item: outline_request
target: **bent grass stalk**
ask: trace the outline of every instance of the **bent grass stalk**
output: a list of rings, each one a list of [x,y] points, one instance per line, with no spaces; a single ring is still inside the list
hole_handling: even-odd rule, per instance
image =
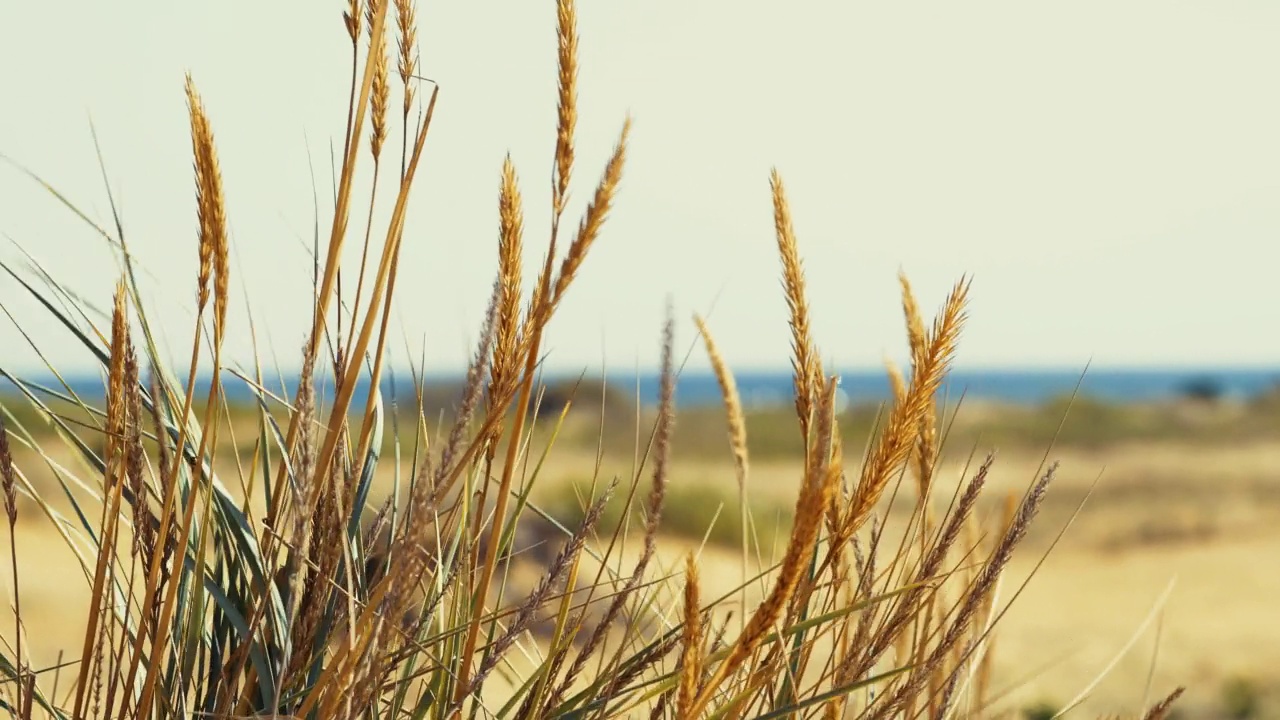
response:
[[[744,414],[735,379],[711,335],[703,319],[695,315],[694,322],[704,341],[706,351],[719,385],[727,419],[730,446],[732,451],[739,496],[739,507],[741,530],[741,573],[742,591],[740,597],[740,631],[745,630],[747,601],[750,521],[747,482],[749,464],[747,434]]]

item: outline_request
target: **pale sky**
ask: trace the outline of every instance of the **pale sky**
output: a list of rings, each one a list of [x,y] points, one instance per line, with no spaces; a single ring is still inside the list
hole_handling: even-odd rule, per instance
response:
[[[738,368],[787,367],[788,341],[768,193],[768,171],[776,164],[787,183],[808,275],[817,341],[830,366],[870,367],[905,350],[895,273],[905,269],[930,313],[964,272],[975,275],[971,320],[957,361],[965,367],[1280,363],[1280,4],[1270,0],[1082,0],[1070,3],[981,0],[894,3],[718,0],[579,0],[581,74],[577,164],[569,222],[575,224],[628,110],[634,115],[633,143],[616,209],[549,333],[550,365],[567,371],[655,364],[665,296],[674,299],[681,348],[694,339],[690,313],[705,312],[727,358]],[[178,359],[189,345],[195,269],[195,211],[183,74],[190,69],[205,99],[221,156],[232,232],[235,305],[228,354],[243,363],[250,348],[242,288],[285,367],[295,367],[309,307],[312,192],[318,190],[324,228],[332,206],[330,144],[341,146],[351,58],[337,2],[104,3],[80,1],[10,3],[0,26],[0,151],[41,174],[106,225],[111,218],[90,135],[92,116],[133,248],[150,274],[147,298]],[[416,352],[425,333],[429,371],[456,372],[478,328],[496,264],[498,178],[504,152],[512,152],[525,193],[527,261],[537,263],[545,246],[555,101],[554,0],[471,0],[419,3],[422,72],[443,87],[410,211],[397,312]],[[14,238],[66,284],[106,307],[117,272],[103,242],[21,173],[0,163],[0,258],[20,262]],[[7,277],[0,275],[0,297],[63,371],[91,365]],[[1,363],[27,371],[39,367],[6,318],[0,317]],[[404,342],[396,336],[393,360],[402,365]]]

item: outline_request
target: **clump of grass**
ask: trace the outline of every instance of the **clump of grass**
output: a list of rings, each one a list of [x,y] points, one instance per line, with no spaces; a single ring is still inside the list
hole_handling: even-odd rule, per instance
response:
[[[913,365],[863,459],[847,454],[835,406],[838,377],[825,373],[812,331],[799,243],[780,173],[769,180],[792,339],[799,488],[776,562],[763,560],[760,510],[748,501],[748,437],[731,370],[719,355],[705,323],[697,321],[723,390],[738,495],[729,531],[744,559],[741,582],[718,596],[687,555],[682,581],[660,549],[662,531],[694,527],[684,507],[707,504],[696,488],[676,487],[675,321],[662,328],[661,405],[630,476],[592,477],[577,521],[562,527],[560,548],[519,591],[508,553],[522,518],[546,512],[530,501],[559,428],[535,448],[528,410],[541,395],[537,377],[543,334],[585,263],[618,196],[628,151],[628,119],[574,233],[561,249],[560,232],[575,169],[578,52],[576,7],[571,0],[557,2],[558,107],[547,252],[525,299],[523,197],[509,156],[499,172],[497,272],[478,344],[450,421],[439,426],[423,405],[423,385],[415,376],[413,422],[403,423],[380,390],[407,210],[439,91],[432,87],[417,125],[408,121],[417,92],[416,14],[409,0],[352,0],[342,17],[352,48],[351,96],[335,207],[317,272],[312,323],[305,328],[300,381],[291,396],[266,386],[260,366],[238,376],[257,397],[255,442],[248,462],[217,449],[234,441],[221,356],[230,296],[228,217],[213,126],[192,78],[186,82],[195,170],[197,319],[185,381],[165,364],[153,340],[131,253],[123,252],[108,334],[95,328],[82,302],[55,284],[23,283],[57,322],[95,354],[106,373],[105,409],[91,408],[71,391],[37,387],[5,373],[81,461],[77,471],[47,463],[65,488],[69,479],[92,494],[66,492],[62,508],[31,485],[9,451],[10,430],[0,427],[0,470],[12,541],[19,492],[52,521],[82,560],[90,585],[86,627],[66,694],[32,658],[19,604],[11,654],[0,654],[0,671],[15,689],[5,708],[21,718],[300,717],[664,717],[983,715],[990,711],[987,673],[1003,573],[1045,497],[1054,471],[1045,472],[986,537],[972,527],[993,459],[984,460],[945,510],[938,512],[929,479],[940,448],[935,399],[964,323],[969,284],[958,283],[931,328],[924,323],[903,280]],[[371,204],[383,173],[393,172],[394,209],[385,229],[366,219],[353,303],[341,296],[343,263],[365,137],[372,161]],[[907,471],[915,472],[919,496],[902,538],[890,539],[876,517]],[[382,167],[391,127],[390,33],[395,25],[403,104],[400,172]],[[96,453],[47,396],[79,409],[105,440]],[[214,370],[206,398],[196,398],[195,368],[207,356]],[[611,498],[639,509],[637,550],[629,515],[608,516]],[[371,489],[379,469],[395,478],[390,495],[378,504]],[[16,437],[48,459],[38,439],[15,423]],[[128,243],[118,227],[101,233],[123,251]],[[551,637],[536,641],[532,629],[550,622]],[[749,554],[763,571],[748,577]]]

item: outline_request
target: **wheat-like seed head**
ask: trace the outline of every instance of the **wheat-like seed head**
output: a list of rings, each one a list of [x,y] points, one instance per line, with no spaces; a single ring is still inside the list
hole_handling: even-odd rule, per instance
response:
[[[654,441],[653,472],[647,507],[644,559],[651,557],[656,548],[656,537],[666,494],[670,461],[670,449],[675,420],[675,406],[676,372],[674,362],[674,320],[669,300],[662,336],[658,426]]]
[[[222,340],[225,336],[227,307],[229,299],[229,253],[228,238],[224,227],[223,231],[218,233],[217,237],[219,241],[215,251],[214,260],[215,275],[214,282],[214,335],[217,345],[221,345]],[[219,192],[219,207],[221,210],[221,196]],[[216,169],[216,156],[213,164]],[[218,189],[222,188],[219,182]],[[212,154],[212,145],[210,150]]]
[[[508,154],[503,166],[499,198],[499,279],[501,290],[498,311],[496,338],[491,372],[493,381],[490,396],[491,403],[504,394],[508,384],[515,380],[519,361],[517,349],[520,326],[520,307],[522,276],[522,252],[523,218],[522,202],[514,164]]]
[[[919,497],[923,500],[929,496],[937,460],[937,432],[936,403],[930,403],[928,408],[921,414],[914,457],[915,472],[917,479],[917,488]]]
[[[374,38],[374,32],[375,20],[381,5],[385,0],[367,0],[363,3],[364,9],[364,28],[367,32],[371,42]]]
[[[344,25],[353,44],[357,43],[361,28],[362,16],[360,0],[349,0],[348,4],[348,8],[343,15]]]
[[[206,306],[209,296],[209,287],[213,269],[213,259],[215,244],[210,227],[211,218],[207,217],[206,203],[203,197],[205,186],[203,178],[204,167],[201,162],[202,147],[210,133],[199,99],[189,74],[188,73],[186,88],[189,107],[196,184],[199,231],[199,260],[197,282],[198,309],[202,310]]]
[[[556,183],[554,189],[553,210],[557,216],[563,211],[574,160],[574,133],[576,122],[577,80],[578,64],[577,58],[578,40],[576,26],[576,11],[574,0],[557,0],[558,70],[558,117],[555,155],[556,171]]]
[[[616,145],[600,182],[581,222],[577,233],[562,263],[554,284],[552,296],[543,303],[543,319],[559,303],[572,281],[599,233],[611,209],[621,180],[626,158],[626,149],[632,121],[629,116],[624,122]]]
[[[816,409],[817,423],[805,455],[806,474],[812,472],[812,468],[824,468],[830,465],[842,466],[838,454],[833,452],[836,442],[835,394],[839,383],[838,377],[830,377],[827,382]],[[816,576],[806,574],[801,579],[788,605],[785,620],[789,624],[799,616],[802,608],[808,607],[815,586]],[[835,515],[834,498],[839,489],[840,479],[836,478],[826,498],[823,510],[824,516]],[[842,548],[835,547],[832,556],[833,562],[837,561]],[[836,524],[833,519],[830,524]]]
[[[293,488],[295,496],[294,518],[292,533],[294,561],[289,579],[289,600],[288,615],[293,621],[299,610],[301,598],[301,584],[307,573],[304,560],[311,543],[311,533],[314,527],[314,515],[321,485],[315,462],[314,426],[316,406],[312,375],[314,364],[304,351],[304,365],[299,381],[299,390],[296,411],[299,415],[299,433],[291,461],[295,473],[290,480],[297,483]]]
[[[170,486],[169,461],[169,447],[161,415],[163,404],[163,391],[157,372],[152,368],[149,379],[149,389],[152,402],[150,416],[152,430],[156,440],[158,461],[156,466],[160,474],[159,483],[162,489]],[[145,493],[135,493],[131,510],[139,546],[145,567],[149,567],[158,547],[158,526],[154,523]]]
[[[695,698],[702,672],[702,635],[698,567],[692,551],[687,557],[686,562],[684,601],[684,618],[682,634],[682,650],[677,708],[677,717],[684,718],[690,717],[689,710]]]
[[[847,539],[862,525],[871,509],[878,502],[894,473],[903,466],[915,447],[923,418],[933,407],[935,396],[951,363],[960,331],[964,323],[969,281],[963,280],[956,285],[934,325],[921,360],[913,369],[911,384],[905,397],[892,408],[885,430],[879,438],[868,461],[863,468],[857,490],[847,510],[841,536]]]
[[[968,295],[970,287],[969,278],[962,278],[953,288],[944,305],[942,312],[936,317],[931,331],[928,337],[929,344],[922,370],[917,374],[921,384],[929,386],[935,391],[939,387],[954,354],[960,333],[967,318]]]
[[[936,460],[936,395],[930,394],[925,401],[928,407],[922,411],[917,436],[917,441],[913,456],[918,495],[922,504],[926,501],[931,486],[934,465]],[[926,362],[927,344],[927,332],[909,281],[905,273],[899,272],[899,280],[901,288],[904,317],[906,322],[910,353],[914,367]]]
[[[901,289],[903,310],[908,332],[909,347],[913,364],[917,364],[923,361],[926,339],[926,329],[916,300],[906,273],[899,271],[899,281]]]
[[[806,282],[788,202],[780,173],[775,168],[771,173],[770,182],[774,213],[776,239],[783,269],[783,284],[790,317],[789,322],[792,333],[793,367],[796,398],[795,404],[802,431],[807,440],[822,371],[811,333],[809,308],[806,297]]]
[[[371,109],[371,151],[375,162],[379,159],[387,134],[387,116],[389,97],[389,69],[387,31],[384,29],[377,38],[370,37],[370,61],[375,65],[370,99]],[[374,24],[372,20],[375,15],[378,3],[388,0],[372,0],[369,4],[369,26],[371,35]]]
[[[199,306],[203,308],[208,298],[208,286],[210,275],[214,278],[215,336],[221,338],[224,327],[226,308],[229,293],[227,225],[225,211],[225,201],[217,151],[208,117],[192,78],[188,72],[185,87],[188,100],[196,180],[198,216],[200,225],[198,290]]]
[[[1179,686],[1174,691],[1150,708],[1143,716],[1143,720],[1164,720],[1169,717],[1174,703],[1178,700],[1185,691],[1185,687]]]
[[[744,489],[749,464],[747,436],[744,413],[739,393],[734,376],[728,367],[705,322],[700,316],[694,315],[694,321],[703,339],[706,350],[718,382],[725,407],[731,448],[734,457],[739,489]]]
[[[838,535],[842,517],[844,487],[844,477],[842,477],[839,485],[832,493],[828,500],[826,515],[824,519],[829,532],[833,537]],[[847,577],[848,561],[845,546],[830,546],[833,571],[833,586],[839,588]],[[832,424],[830,457],[835,458],[843,458],[843,443],[838,420],[833,417]]]
[[[885,363],[888,376],[893,404],[896,405],[903,403],[907,393],[907,388],[905,379],[901,369],[898,365],[891,360],[886,359]]]
[[[105,469],[103,475],[103,498],[99,542],[90,598],[92,605],[82,647],[80,670],[76,684],[75,714],[79,716],[86,708],[87,698],[89,713],[95,716],[102,715],[102,699],[104,647],[111,642],[114,626],[110,591],[105,590],[114,580],[117,557],[116,544],[119,508],[124,488],[123,440],[128,410],[125,394],[126,358],[130,352],[126,311],[127,288],[122,277],[118,282],[113,300],[107,392]]]
[[[107,403],[107,436],[106,440],[108,472],[108,477],[114,479],[127,418],[127,408],[125,402],[125,370],[126,344],[128,340],[128,326],[126,300],[127,296],[127,288],[123,277],[118,280],[113,299],[112,324]]]
[[[399,38],[398,45],[399,53],[398,70],[403,86],[403,112],[406,117],[410,111],[414,97],[414,88],[410,81],[416,72],[417,58],[415,6],[413,0],[395,0]]]
[[[825,469],[825,476],[814,476],[808,482],[797,503],[792,534],[785,553],[778,579],[769,597],[756,609],[745,630],[716,674],[725,677],[740,668],[781,615],[791,596],[803,578],[803,570],[809,560],[821,526],[821,517],[830,493],[838,482],[840,470],[839,465],[831,465]],[[708,698],[707,693],[717,684],[713,681],[707,684],[700,699],[703,705]]]
[[[17,520],[16,474],[11,450],[8,438],[8,431],[2,416],[0,414],[0,485],[2,485],[6,515],[11,527]]]
[[[142,444],[142,398],[139,366],[137,356],[131,341],[127,341],[124,374],[124,385],[126,392],[126,416],[124,446],[125,475],[134,509],[141,502],[145,502],[146,492],[144,473],[144,452]],[[142,552],[141,535],[138,525],[149,525],[150,517],[148,513],[140,517],[134,512],[134,532],[131,542],[131,554],[140,557]]]
[[[124,480],[124,440],[128,418],[128,409],[126,399],[126,361],[131,348],[129,344],[127,310],[127,288],[123,277],[118,280],[113,300],[112,324],[106,416],[106,428],[104,488],[108,488]]]

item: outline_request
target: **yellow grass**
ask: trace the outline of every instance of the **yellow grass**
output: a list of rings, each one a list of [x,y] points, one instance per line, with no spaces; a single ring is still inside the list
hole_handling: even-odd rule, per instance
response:
[[[998,693],[1017,685],[1001,704],[1020,709],[1044,700],[1063,703],[1095,677],[1127,642],[1171,580],[1177,581],[1165,609],[1154,682],[1157,689],[1188,683],[1184,702],[1194,715],[1220,706],[1223,684],[1234,678],[1249,678],[1262,688],[1280,686],[1280,635],[1271,622],[1280,593],[1280,574],[1261,571],[1280,551],[1280,505],[1255,502],[1255,497],[1280,497],[1280,482],[1266,473],[1280,458],[1280,442],[1202,450],[1178,444],[1137,444],[1088,453],[1060,452],[1064,467],[1056,492],[1022,556],[1016,556],[1008,571],[1006,588],[1023,582],[1044,548],[1103,466],[1107,470],[1096,494],[1061,544],[1001,620],[991,688]],[[24,501],[16,535],[23,565],[41,569],[23,575],[21,589],[31,655],[37,668],[71,657],[84,629],[82,617],[89,593],[85,572],[48,523],[29,511]],[[1077,712],[1086,718],[1138,706],[1152,661],[1155,631],[1152,627]],[[739,585],[739,552],[732,547],[704,546],[695,538],[664,538],[659,542],[657,566],[679,571],[689,550],[697,551],[702,598],[715,597]],[[1005,452],[991,490],[1021,489],[1026,469],[1035,467],[1037,454]],[[543,491],[550,493],[596,463],[593,455],[564,453],[549,468]],[[755,463],[760,491],[788,495],[796,484],[791,463]],[[673,469],[673,484],[718,471],[732,497],[732,464],[728,458],[704,468],[678,463]],[[953,478],[959,467],[953,458],[939,468],[940,483]],[[625,469],[627,460],[606,460],[606,472]],[[12,627],[12,608],[0,612],[0,626]],[[991,502],[983,513],[996,516],[1001,507]],[[50,478],[36,472],[35,482],[45,487]]]

